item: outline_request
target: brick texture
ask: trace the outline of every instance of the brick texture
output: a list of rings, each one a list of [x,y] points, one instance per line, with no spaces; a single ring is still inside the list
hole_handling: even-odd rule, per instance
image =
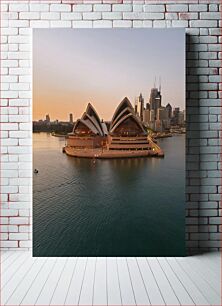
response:
[[[17,1],[1,1],[1,131],[1,218],[0,222],[1,230],[1,248],[8,249],[26,249],[31,247],[31,188],[32,180],[31,114],[32,97],[31,88],[31,28],[65,27],[69,28],[100,27],[185,27],[187,35],[186,64],[187,111],[186,200],[186,240],[187,248],[190,253],[202,251],[217,250],[221,248],[221,165],[220,158],[221,100],[222,94],[221,77],[222,73],[221,62],[221,12],[222,8],[220,0],[92,0],[61,0],[39,1],[35,0]]]

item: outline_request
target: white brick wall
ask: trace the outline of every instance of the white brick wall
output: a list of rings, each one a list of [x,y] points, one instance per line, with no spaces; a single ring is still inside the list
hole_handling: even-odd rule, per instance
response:
[[[187,119],[188,123],[187,142],[187,173],[186,232],[187,246],[190,251],[219,249],[221,245],[221,173],[219,132],[221,125],[221,77],[222,73],[221,58],[221,9],[220,0],[134,0],[52,0],[48,1],[28,0],[13,1],[1,1],[1,129],[1,247],[8,249],[31,247],[31,167],[31,100],[31,28],[40,27],[67,27],[72,28],[96,27],[186,27],[187,37]]]

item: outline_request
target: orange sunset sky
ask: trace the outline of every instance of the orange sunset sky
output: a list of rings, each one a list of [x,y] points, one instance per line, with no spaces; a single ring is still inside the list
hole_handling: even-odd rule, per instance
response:
[[[88,102],[92,103],[101,118],[105,120],[110,120],[116,107],[126,95],[133,105],[136,96],[142,93],[148,103],[150,91],[153,86],[156,75],[158,84],[159,75],[162,81],[162,105],[169,103],[174,107],[178,106],[185,110],[185,34],[183,29],[53,29],[34,29],[33,40],[33,121],[45,118],[46,114],[50,114],[51,120],[68,120],[69,113],[73,113],[75,120],[81,116],[85,109]]]

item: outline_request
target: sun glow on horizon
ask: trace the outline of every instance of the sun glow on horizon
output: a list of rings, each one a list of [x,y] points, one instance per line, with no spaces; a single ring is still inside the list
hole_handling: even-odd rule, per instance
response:
[[[142,93],[147,104],[150,93],[156,75],[160,75],[162,80],[162,105],[169,103],[174,107],[180,106],[181,110],[185,109],[185,55],[184,30],[180,29],[114,29],[74,29],[34,29],[33,58],[33,120],[45,119],[47,113],[52,121],[57,119],[63,121],[68,121],[69,113],[73,114],[75,120],[81,117],[89,102],[93,105],[101,119],[107,121],[111,120],[114,111],[124,97],[128,97],[132,105],[134,105],[135,97]]]

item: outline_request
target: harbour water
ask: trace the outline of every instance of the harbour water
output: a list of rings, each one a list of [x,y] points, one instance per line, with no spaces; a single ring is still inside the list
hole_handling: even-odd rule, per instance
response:
[[[157,140],[165,154],[165,158],[146,158],[103,160],[95,160],[70,157],[61,152],[65,142],[63,137],[54,137],[46,133],[33,133],[33,151],[34,155],[33,168],[37,168],[39,172],[33,176],[33,256],[181,256],[185,255],[185,135],[176,136]]]

